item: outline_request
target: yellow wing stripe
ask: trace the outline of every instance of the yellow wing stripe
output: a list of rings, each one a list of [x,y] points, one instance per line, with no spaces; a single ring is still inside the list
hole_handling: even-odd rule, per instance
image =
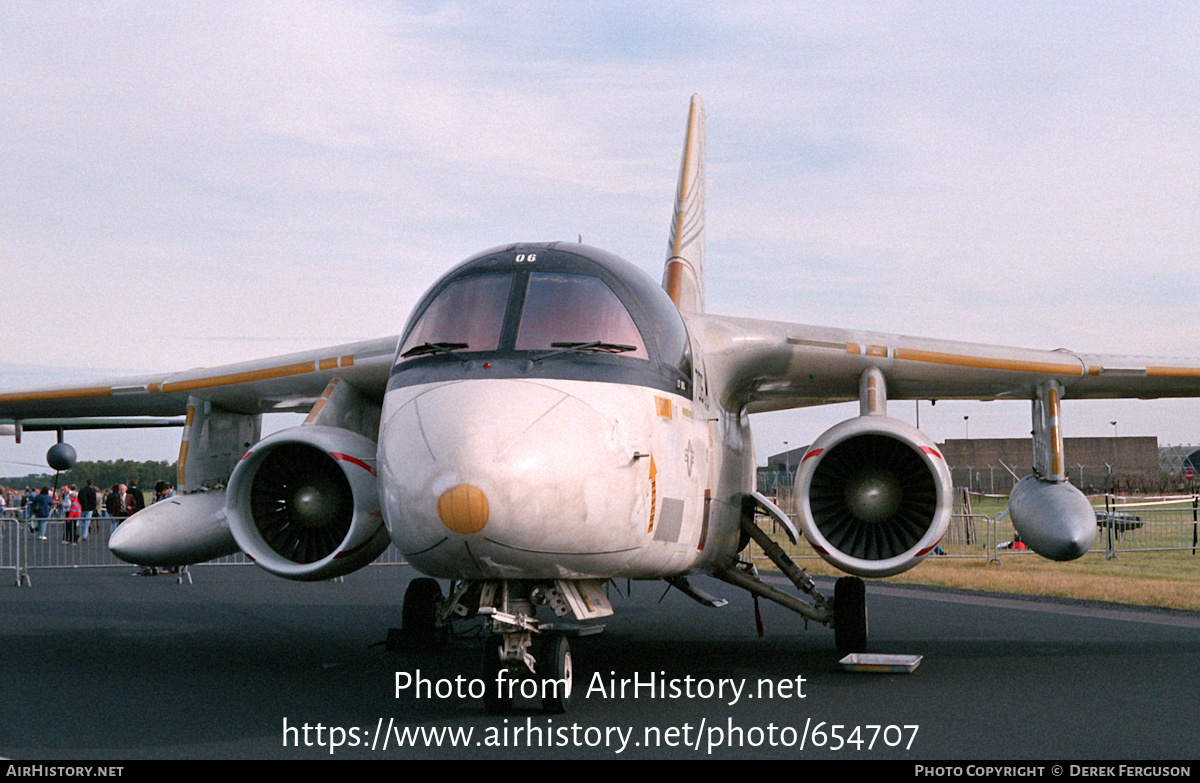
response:
[[[1200,368],[1157,366],[1148,366],[1146,369],[1146,377],[1185,378],[1200,378]]]
[[[112,396],[112,387],[107,385],[102,387],[87,387],[26,392],[6,393],[0,395],[0,403],[17,402],[40,401],[93,397]]]
[[[187,391],[294,376],[312,372],[351,367],[354,363],[354,355],[345,355],[340,357],[335,357],[221,375],[209,376],[186,380],[148,383],[144,388],[147,393],[167,393]],[[94,386],[20,392],[0,393],[0,403],[34,402],[114,396],[114,386]],[[122,392],[133,391],[133,388],[121,388]]]
[[[894,356],[898,359],[945,365],[1009,371],[1069,375],[1081,375],[1083,370],[1079,364],[1069,364],[971,356],[909,349],[896,349]]]
[[[167,382],[162,384],[161,391],[167,393],[230,385],[286,377],[308,373],[316,370],[317,363],[311,361],[294,364],[216,376],[207,377],[175,382]]]

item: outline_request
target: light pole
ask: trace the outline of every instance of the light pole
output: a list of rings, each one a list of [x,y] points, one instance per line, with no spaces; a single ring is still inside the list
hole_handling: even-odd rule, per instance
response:
[[[1111,453],[1114,464],[1117,460],[1116,455],[1118,446],[1118,442],[1117,421],[1111,421],[1110,423],[1113,428],[1113,440]]]
[[[789,512],[790,513],[795,510],[794,501],[793,484],[790,472],[790,454],[788,448],[788,441],[783,441],[785,449],[785,466],[784,491],[786,494]],[[777,502],[781,500],[781,493],[777,493]]]

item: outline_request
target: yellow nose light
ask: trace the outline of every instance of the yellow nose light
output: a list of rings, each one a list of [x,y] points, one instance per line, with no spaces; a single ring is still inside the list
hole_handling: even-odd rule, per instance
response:
[[[482,490],[469,484],[459,484],[444,492],[439,498],[437,504],[438,515],[445,526],[454,532],[465,535],[479,532],[487,525],[489,514],[488,500]]]

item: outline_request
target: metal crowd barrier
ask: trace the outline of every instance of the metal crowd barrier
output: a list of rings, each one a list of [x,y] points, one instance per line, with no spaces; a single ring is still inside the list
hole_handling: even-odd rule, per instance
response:
[[[993,519],[983,514],[954,514],[946,534],[933,554],[940,557],[989,559],[995,547]],[[820,558],[814,549],[803,537],[798,543],[792,544],[779,526],[768,518],[760,515],[757,519],[758,524],[766,530],[788,555],[794,559]],[[751,542],[747,550],[752,560],[768,560],[756,543]],[[793,516],[793,523],[799,528],[799,521]]]
[[[1200,508],[1147,508],[1134,504],[1096,508],[1097,524],[1090,554],[1103,554],[1106,559],[1116,559],[1122,553],[1146,552],[1189,551],[1194,555],[1200,552]],[[1015,538],[1012,523],[1000,513],[992,523],[996,543],[993,558],[997,560],[1002,556],[1033,554],[1029,551],[1012,547]]]
[[[26,543],[26,539],[29,535],[27,524],[20,512],[9,511],[0,516],[0,571],[12,569],[14,580],[17,585],[21,585],[21,572],[19,566],[22,559],[19,547]]]
[[[12,571],[14,585],[27,586],[32,584],[30,572],[39,570],[119,567],[133,570],[137,567],[117,558],[109,552],[108,541],[112,527],[110,517],[91,517],[88,538],[83,540],[81,520],[52,517],[44,520],[45,540],[30,530],[32,524],[35,529],[39,520],[26,520],[4,516],[0,521],[0,572]],[[192,575],[191,568],[221,565],[253,565],[253,561],[241,553],[180,569],[178,580],[191,582]],[[406,561],[396,547],[390,546],[371,565],[405,565]],[[74,523],[75,537],[69,535],[70,523]]]
[[[1166,509],[1113,506],[1107,511],[1098,508],[1094,540],[1089,554],[1102,554],[1108,559],[1116,558],[1122,553],[1174,551],[1186,551],[1200,557],[1200,501],[1191,507]],[[932,556],[952,558],[980,558],[992,562],[1002,562],[1003,557],[1035,554],[1016,542],[1015,530],[1005,511],[992,516],[977,514],[954,514],[947,532]],[[819,558],[816,552],[804,539],[795,545],[787,540],[784,531],[766,517],[760,516],[757,521],[793,559]],[[748,552],[752,560],[768,560],[756,544],[751,543]]]
[[[1118,557],[1121,552],[1190,551],[1194,556],[1200,548],[1200,510],[1197,506],[1197,501],[1193,500],[1189,508],[1146,508],[1135,505],[1127,506],[1115,506],[1097,512],[1098,522],[1098,536],[1097,547],[1102,547],[1108,559]]]
[[[83,538],[83,520],[57,517],[23,520],[4,519],[4,529],[0,531],[0,570],[13,570],[16,585],[30,585],[30,571],[53,569],[112,567],[134,568],[113,556],[107,547],[112,525],[111,517],[93,517],[88,520],[88,538]],[[44,529],[45,539],[36,535],[39,525]]]
[[[113,556],[107,547],[112,527],[110,517],[93,517],[90,521],[88,539],[82,539],[82,521],[52,517],[45,521],[45,540],[30,532],[30,526],[38,523],[10,515],[0,517],[0,571],[12,570],[15,585],[31,585],[30,571],[74,568],[135,567]],[[1117,506],[1097,510],[1096,538],[1091,551],[1112,559],[1123,553],[1163,551],[1189,551],[1195,556],[1200,549],[1200,502],[1194,500],[1191,507],[1166,509]],[[932,556],[954,558],[980,558],[999,563],[1001,556],[1016,556],[1032,553],[1013,544],[1015,537],[1012,525],[1003,511],[994,517],[978,514],[953,514],[950,527]],[[793,545],[777,524],[765,517],[759,517],[759,522],[793,559],[820,557],[804,539]],[[250,565],[254,562],[241,552],[197,565],[202,566]],[[390,546],[372,565],[405,565],[406,561],[398,550]],[[756,544],[750,543],[749,554],[754,561],[767,559]],[[75,542],[68,539],[68,522],[74,522]],[[179,581],[192,579],[186,568],[179,576]]]

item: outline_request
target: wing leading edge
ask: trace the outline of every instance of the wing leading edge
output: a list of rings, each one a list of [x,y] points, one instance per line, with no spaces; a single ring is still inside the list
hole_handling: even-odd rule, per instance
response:
[[[395,336],[226,365],[194,369],[177,373],[123,377],[75,387],[54,387],[0,392],[0,419],[19,420],[36,417],[169,416],[186,414],[189,396],[198,396],[228,411],[243,414],[309,410],[332,379],[339,376],[377,404],[381,403],[397,340]]]
[[[1076,399],[1189,397],[1200,396],[1200,360],[1076,353],[1071,351],[1027,349],[703,314],[689,313],[684,315],[695,338],[702,343],[713,388],[720,391],[722,404],[728,409],[756,412],[858,400],[861,373],[874,366],[887,378],[890,399],[1034,399],[1039,386],[1054,380],[1064,389],[1063,396]]]

